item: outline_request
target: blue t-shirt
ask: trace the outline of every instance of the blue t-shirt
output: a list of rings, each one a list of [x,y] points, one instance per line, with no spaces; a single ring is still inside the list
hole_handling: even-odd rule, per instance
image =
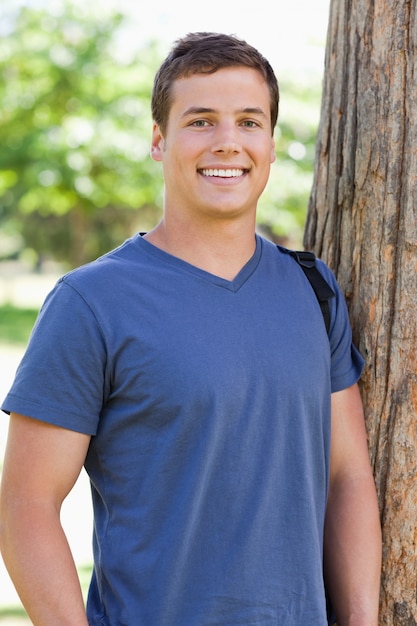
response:
[[[320,268],[337,294],[331,302],[332,320],[328,337],[317,299],[297,262],[257,235],[255,254],[232,281],[216,277],[158,249],[138,235],[108,255],[63,277],[45,301],[11,390],[3,405],[4,410],[17,412],[92,436],[85,464],[91,480],[94,511],[94,571],[87,607],[89,625],[106,626],[302,626],[327,625],[322,569],[323,529],[329,476],[330,394],[356,383],[364,362],[353,346],[345,301],[330,270],[319,261]]]

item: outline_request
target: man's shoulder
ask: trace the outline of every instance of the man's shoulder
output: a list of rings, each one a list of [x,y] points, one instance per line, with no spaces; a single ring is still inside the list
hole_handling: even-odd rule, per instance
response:
[[[125,240],[121,245],[90,262],[69,271],[61,277],[61,281],[71,285],[81,284],[92,281],[110,278],[114,274],[119,274],[120,279],[123,274],[123,270],[131,264],[137,262],[139,257],[138,250],[136,243],[136,237]]]

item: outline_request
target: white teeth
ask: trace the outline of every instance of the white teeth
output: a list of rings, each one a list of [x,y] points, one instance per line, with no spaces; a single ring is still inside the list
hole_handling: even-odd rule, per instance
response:
[[[238,177],[243,175],[244,171],[240,169],[203,169],[202,172],[204,176],[211,176],[228,178],[233,177]]]

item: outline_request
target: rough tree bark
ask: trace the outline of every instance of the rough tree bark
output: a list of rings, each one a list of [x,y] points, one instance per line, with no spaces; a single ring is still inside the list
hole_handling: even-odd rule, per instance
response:
[[[318,133],[314,183],[309,205],[304,242],[305,248],[313,250],[332,266],[346,295],[356,343],[367,360],[361,384],[365,408],[370,450],[378,492],[384,541],[380,625],[412,626],[417,624],[417,267],[417,0],[331,0],[320,127]]]

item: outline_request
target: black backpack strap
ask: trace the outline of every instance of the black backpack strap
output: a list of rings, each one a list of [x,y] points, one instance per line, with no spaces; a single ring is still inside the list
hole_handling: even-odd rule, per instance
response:
[[[304,272],[310,283],[316,295],[322,312],[327,332],[329,332],[331,318],[330,317],[330,311],[329,300],[336,295],[317,267],[315,254],[313,252],[305,251],[296,251],[278,246],[279,249],[291,255],[298,263]]]

